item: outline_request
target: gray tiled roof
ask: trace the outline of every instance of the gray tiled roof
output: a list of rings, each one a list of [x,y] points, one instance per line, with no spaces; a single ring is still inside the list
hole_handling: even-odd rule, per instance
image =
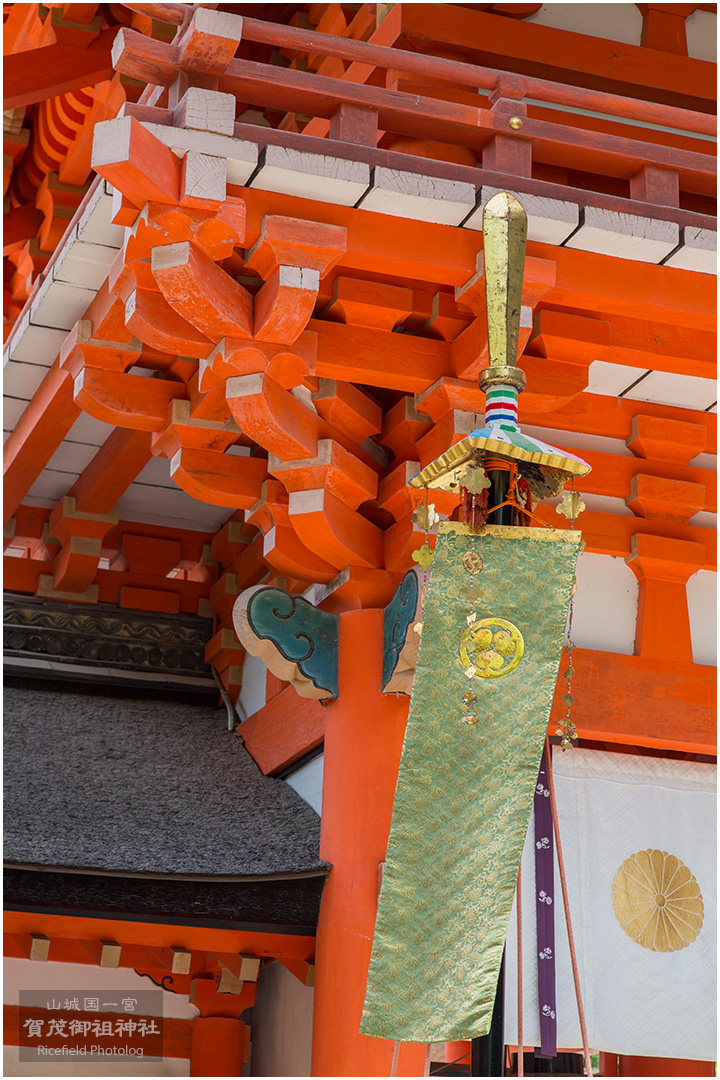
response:
[[[225,730],[226,711],[195,705],[28,688],[6,687],[4,695],[5,785],[4,856],[6,864],[123,873],[221,876],[284,875],[325,869],[318,857],[320,824],[317,814],[285,782],[263,776],[237,736]]]

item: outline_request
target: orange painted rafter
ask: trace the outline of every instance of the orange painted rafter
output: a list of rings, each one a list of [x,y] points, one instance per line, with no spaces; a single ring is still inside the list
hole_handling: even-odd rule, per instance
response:
[[[715,530],[666,520],[655,520],[627,515],[602,513],[585,510],[576,523],[582,531],[587,550],[596,553],[629,558],[632,551],[632,538],[640,534],[658,537],[663,537],[698,545],[705,553],[704,569],[717,570],[717,536]],[[554,507],[540,504],[535,509],[535,513],[550,527],[563,529],[571,526],[556,513]]]
[[[536,425],[557,430],[565,430],[627,441],[632,437],[633,417],[646,416],[687,423],[702,427],[706,433],[705,452],[712,454],[717,453],[717,417],[714,413],[702,412],[649,402],[642,402],[629,399],[583,393],[558,409],[539,414],[525,409],[522,393],[519,399],[519,417],[522,425]]]
[[[173,456],[170,465],[170,474],[175,483],[188,494],[201,501],[229,508],[248,509],[258,501],[263,481],[267,479],[267,460],[263,457],[248,457],[231,455],[217,451],[182,448]]]
[[[540,104],[527,104],[523,101],[520,107],[528,119],[588,132],[602,133],[629,140],[631,144],[636,141],[687,150],[701,154],[712,154],[713,142],[701,141],[694,137],[694,131],[715,135],[716,129],[715,116],[674,109],[677,119],[684,118],[679,127],[694,130],[658,130],[648,127],[631,125],[621,116],[609,116],[605,118],[545,107]],[[402,79],[397,81],[393,88],[408,93],[415,93],[424,98],[434,98],[489,110],[492,106],[490,98],[478,100],[470,91],[441,88],[429,81],[425,82]],[[533,141],[532,154],[534,163],[545,163],[543,140]],[[522,76],[513,75],[512,101],[525,83]],[[646,114],[647,102],[635,101],[632,106],[636,114],[642,109],[644,119],[648,119]],[[579,161],[570,165],[571,171],[582,171]],[[651,105],[650,110],[667,108]],[[697,118],[698,123],[688,121],[689,117]],[[576,88],[566,87],[568,95]],[[611,101],[610,95],[604,95],[604,101]],[[572,142],[572,137],[568,132],[568,139]],[[612,166],[608,175],[613,175]]]
[[[631,732],[634,745],[712,754],[716,753],[716,734],[714,722],[715,669],[689,663],[668,663],[641,657],[577,649],[573,655],[576,671],[573,678],[573,694],[576,698],[580,738],[606,740],[612,743],[625,742]],[[246,746],[265,775],[278,772],[319,745],[324,738],[326,711],[314,700],[299,698],[289,686],[275,696],[242,725],[242,735]],[[548,727],[551,734],[566,711],[561,699],[565,689],[558,683]]]
[[[718,751],[715,721],[716,689],[716,668],[696,664],[580,649],[575,649],[572,657],[575,668],[572,693],[577,702],[573,707],[580,739],[587,739],[713,755]],[[566,689],[558,679],[549,724],[549,731],[552,735],[568,709],[561,700]]]
[[[513,190],[544,198],[553,198],[583,206],[588,204],[589,192],[572,170],[560,170],[550,167],[541,174],[546,178],[513,175],[509,186],[507,168],[490,168],[488,161],[483,168],[422,155],[429,151],[420,140],[413,140],[415,153],[402,151],[403,139],[397,149],[389,150],[353,140],[353,133],[341,128],[333,130],[332,137],[322,139],[312,135],[278,128],[260,127],[238,121],[234,126],[234,138],[256,144],[259,150],[269,145],[285,147],[303,152],[334,156],[347,160],[364,162],[371,166],[380,166],[469,183],[476,187],[487,186],[501,188],[512,186]],[[592,205],[620,213],[627,213],[669,221],[684,226],[714,229],[716,221],[705,205],[700,209],[686,209],[647,200],[647,196],[635,191],[631,198],[624,197],[614,184],[612,192],[592,190]],[[125,114],[143,122],[167,126],[173,123],[173,113],[169,110],[129,103],[125,107]],[[372,114],[372,110],[342,105],[340,112],[353,108],[360,114]]]
[[[108,513],[137,476],[151,459],[150,433],[117,427],[108,438],[67,493],[75,498],[79,510],[103,514]]]
[[[114,73],[111,57],[112,44],[117,34],[117,27],[109,27],[100,33],[87,48],[70,44],[54,44],[31,50],[32,63],[25,51],[5,57],[4,70],[5,94],[5,108],[14,108],[39,102],[47,98],[72,91],[113,77]]]
[[[288,686],[273,697],[241,726],[243,742],[265,776],[278,772],[319,745],[324,738],[326,713],[318,701],[298,696],[293,687]]]
[[[136,609],[197,615],[199,603],[209,597],[210,583],[175,579],[158,579],[157,574],[137,574],[108,570],[96,570],[91,583],[97,587],[97,602]],[[10,557],[5,555],[3,561],[3,572],[4,586],[8,591],[32,594],[38,594],[41,577],[52,577],[57,569],[53,561]],[[123,590],[131,590],[133,603],[123,603]],[[81,600],[79,596],[72,594],[63,598],[75,601]],[[171,598],[171,604],[161,602],[167,597]],[[135,529],[146,527],[134,525]]]
[[[413,18],[400,10],[388,12],[368,42],[358,40],[360,27],[333,27],[320,25],[321,30],[310,30],[245,18],[243,25],[243,40],[262,42],[306,55],[312,53],[349,61],[350,65],[346,72],[340,64],[317,64],[315,55],[309,56],[306,69],[330,76],[337,75],[347,83],[364,84],[376,68],[413,75],[417,78],[482,89],[493,90],[508,77],[506,72],[489,68],[485,65],[464,63],[417,51],[389,49],[402,34],[413,32]],[[556,104],[605,112],[632,119],[642,118],[649,122],[712,133],[711,119],[701,113],[689,114],[687,110],[635,99],[528,75],[513,75],[517,89],[523,94]],[[540,27],[553,43],[561,42],[565,64],[568,36],[585,47],[581,54],[584,59],[590,42],[594,48],[600,47],[597,39]],[[491,20],[497,36],[513,41],[516,24],[507,25],[507,20],[495,17]],[[153,59],[158,68],[154,73],[158,77],[165,77],[168,55],[153,50]],[[645,50],[631,46],[631,50],[643,60]],[[701,63],[695,65],[696,72],[707,74],[707,67]],[[466,41],[461,31],[451,44]],[[709,98],[713,93],[712,83],[708,80]],[[128,38],[128,51],[132,52],[133,42]],[[234,69],[230,64],[225,71],[230,75]],[[532,27],[530,35],[537,32],[538,27]],[[441,33],[446,36],[448,30],[443,26]],[[464,9],[460,16],[468,18]],[[293,62],[291,68],[300,69]]]
[[[71,428],[81,411],[73,398],[73,382],[68,372],[61,369],[57,361],[52,366],[5,444],[4,473],[4,510],[5,520],[11,516]]]
[[[213,559],[207,560],[212,534],[151,524],[122,521],[107,529],[89,519],[87,528],[96,530],[90,534],[102,537],[102,553],[113,565],[113,571],[101,571],[100,600],[116,599],[118,589],[124,585],[148,589],[158,584],[157,573],[163,574],[174,567],[193,573],[187,582],[179,578],[168,580],[162,577],[162,587],[176,591],[188,601],[182,600],[182,610],[196,611],[198,598],[208,595],[214,571]],[[51,535],[51,526],[67,503],[66,498],[53,510],[23,505],[16,510],[10,543],[29,552],[29,558],[9,558],[5,564],[6,586],[19,592],[34,592],[39,575],[50,573],[58,544]],[[159,551],[170,552],[170,563],[166,566]],[[93,512],[76,507],[78,519]],[[68,521],[63,537],[73,525]],[[204,568],[204,574],[197,573],[200,567]],[[59,527],[65,529],[61,520]]]
[[[344,104],[375,110],[382,128],[418,138],[449,141],[478,150],[498,134],[510,139],[505,113],[425,97],[419,107],[417,95],[398,92],[244,60],[235,58],[219,78],[218,88],[258,107],[299,110],[311,116],[329,118]],[[544,160],[579,168],[622,177],[637,171],[648,162],[679,170],[684,187],[712,195],[714,160],[711,155],[640,142],[636,139],[566,127],[549,121],[527,119],[520,140],[532,139]],[[128,30],[119,35],[115,61],[119,71],[169,86],[180,59],[177,46],[162,46]]]
[[[507,117],[490,110],[443,101],[438,98],[421,98],[422,106],[418,106],[416,94],[380,90],[284,69],[269,68],[249,61],[236,60],[220,80],[221,89],[253,104],[284,109],[293,105],[308,114],[328,118],[346,101],[355,106],[376,110],[381,127],[420,139],[443,140],[478,150],[485,146],[495,134],[507,135]],[[540,160],[603,175],[623,177],[638,170],[647,162],[678,170],[687,189],[713,195],[714,158],[709,153],[658,145],[622,135],[567,126],[543,119],[528,118],[523,122],[522,141],[531,140],[537,148]]]
[[[602,453],[591,450],[582,450],[582,457],[591,465],[592,473],[575,483],[575,487],[587,493],[618,498],[629,498],[632,480],[641,475],[694,486],[702,489],[701,499],[702,503],[695,512],[702,510],[717,513],[717,499],[715,487],[716,475],[714,471],[678,465],[672,462]],[[668,511],[672,512],[672,499],[668,499]],[[572,453],[571,447],[563,447]]]
[[[357,270],[441,286],[463,286],[476,272],[477,253],[482,249],[482,234],[470,230],[396,218],[248,188],[230,190],[242,195],[247,211],[246,244],[252,245],[260,235],[263,217],[270,213],[345,226],[347,230],[347,251],[337,265],[345,271]],[[658,322],[677,322],[706,331],[714,331],[715,280],[709,275],[530,242],[527,249],[528,256],[553,261],[557,268],[556,282],[544,298],[545,304]]]
[[[302,582],[327,583],[337,575],[337,568],[329,564],[316,552],[301,542],[289,519],[287,504],[283,513],[276,511],[273,516],[273,522],[269,529],[263,529],[264,535],[262,549],[264,562],[279,576]]]
[[[400,388],[424,390],[448,369],[439,361],[448,355],[447,343],[378,331],[366,331],[341,324],[313,321],[320,343],[317,375],[388,386],[394,382]],[[6,446],[6,494],[9,517],[79,414],[69,382],[61,370],[52,369]],[[715,415],[641,402],[581,394],[560,409],[538,413],[523,406],[532,397],[533,381],[531,375],[527,397],[520,396],[520,419],[525,423],[628,440],[632,434],[632,417],[648,415],[700,425],[707,430],[707,452],[715,452]],[[160,430],[166,422],[167,402],[186,393],[180,384],[88,369],[88,385],[81,390],[80,396],[92,394],[92,408],[102,414],[99,418],[141,429]],[[628,473],[624,485],[636,471],[698,483],[695,469],[676,474],[661,465],[624,459],[620,465],[609,457],[607,461]],[[159,396],[156,413],[149,411],[150,399],[142,397],[144,416],[137,413],[136,395],[146,394],[151,387]],[[622,486],[604,481],[601,494],[627,495]],[[467,407],[475,408],[473,384],[467,383]],[[597,471],[590,480],[590,490],[603,479]],[[111,400],[109,379],[119,382]],[[712,478],[703,474],[701,481],[712,488]],[[380,369],[373,371],[364,366],[365,359]],[[99,472],[91,485],[104,483]],[[41,428],[36,418],[46,417]],[[404,456],[413,453],[409,448],[402,452]],[[43,457],[37,452],[42,442]],[[433,366],[426,366],[434,354]],[[323,422],[323,430],[333,430]],[[56,409],[57,420],[50,419]],[[133,439],[132,447],[141,445]]]
[[[4,219],[3,228],[3,255],[8,254],[22,244],[35,236],[43,218],[42,212],[32,204],[26,204],[11,210]]]
[[[35,912],[5,911],[5,934],[42,934],[50,939],[49,960],[53,959],[53,942],[74,941],[100,942],[107,939],[124,946],[136,945],[162,949],[182,947],[189,950],[310,960],[314,957],[314,937],[270,932],[266,933],[242,930],[212,928],[174,920],[173,924],[64,915],[57,915]],[[89,964],[96,963],[86,950],[84,958],[79,950],[77,962]]]
[[[402,33],[411,40],[435,43],[436,47],[456,47],[460,41],[465,51],[471,51],[477,63],[521,65],[535,77],[548,78],[563,76],[566,81],[580,82],[594,91],[593,104],[582,106],[583,90],[571,89],[577,94],[576,105],[598,111],[612,111],[603,107],[603,95],[607,96],[609,106],[615,93],[630,93],[674,105],[681,101],[694,108],[715,101],[717,90],[713,64],[676,55],[671,58],[661,51],[506,18],[484,11],[468,11],[460,5],[445,4],[440,7],[436,5],[408,5],[402,11]],[[642,118],[644,101],[637,101],[638,118]],[[528,96],[543,97],[541,91]]]

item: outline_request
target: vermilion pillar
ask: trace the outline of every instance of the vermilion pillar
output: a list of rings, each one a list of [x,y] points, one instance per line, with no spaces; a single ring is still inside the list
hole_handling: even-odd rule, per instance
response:
[[[349,611],[340,616],[339,695],[327,708],[321,846],[321,857],[334,865],[322,898],[317,940],[312,1073],[317,1076],[390,1076],[393,1043],[360,1035],[359,1030],[377,908],[380,863],[384,860],[409,701],[406,696],[381,694],[383,627],[383,611],[374,609]],[[426,1045],[403,1045],[397,1069],[400,1076],[417,1076],[423,1073]]]
[[[716,1076],[715,1062],[680,1059],[668,1059],[621,1055],[617,1057],[618,1065],[617,1076],[622,1077],[693,1077]]]
[[[247,1059],[246,1049],[249,1037],[247,1026],[240,1020],[230,1017],[211,1017],[199,1016],[193,1022],[191,1041],[190,1068],[190,1076],[208,1077],[212,1076],[233,1077],[242,1076],[244,1063]]]

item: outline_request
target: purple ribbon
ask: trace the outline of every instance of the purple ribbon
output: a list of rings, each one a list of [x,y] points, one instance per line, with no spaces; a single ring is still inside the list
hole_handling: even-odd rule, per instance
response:
[[[538,995],[541,1047],[535,1051],[536,1057],[551,1058],[557,1056],[556,989],[554,906],[554,844],[552,815],[547,776],[547,761],[544,751],[541,763],[534,799],[536,910],[537,940]]]

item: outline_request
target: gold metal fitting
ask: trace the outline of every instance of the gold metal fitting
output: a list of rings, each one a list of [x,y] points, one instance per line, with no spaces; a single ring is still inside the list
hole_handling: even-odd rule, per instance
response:
[[[509,126],[514,130],[519,130],[523,127],[523,122],[521,118],[517,116],[509,118]]]
[[[520,393],[526,388],[526,377],[524,371],[516,366],[490,365],[479,372],[479,389],[485,391],[492,386],[504,384],[514,386]]]

